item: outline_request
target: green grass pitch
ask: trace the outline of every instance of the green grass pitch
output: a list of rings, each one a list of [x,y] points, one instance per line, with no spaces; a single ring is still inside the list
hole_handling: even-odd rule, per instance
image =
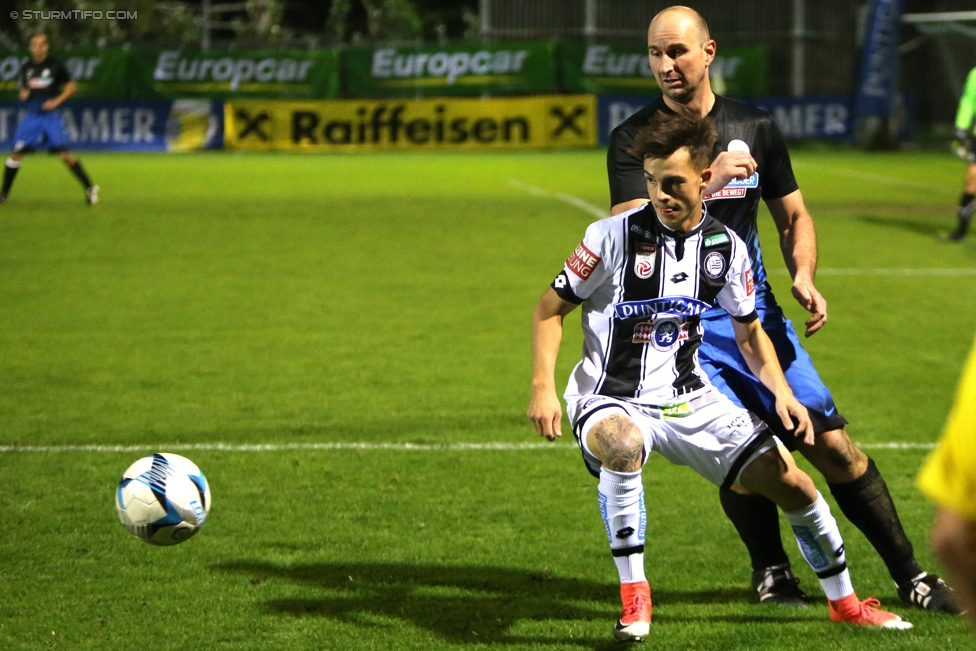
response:
[[[605,207],[608,203],[602,150],[511,154],[281,155],[86,155],[83,162],[102,188],[102,204],[89,210],[75,181],[55,158],[26,159],[8,203],[0,207],[0,618],[0,649],[608,649],[618,608],[616,578],[599,518],[593,480],[584,470],[568,433],[555,445],[517,449],[513,444],[540,443],[524,415],[528,400],[530,317],[535,302],[594,217],[566,197]],[[937,570],[927,540],[933,510],[912,485],[926,449],[880,447],[889,443],[930,443],[937,439],[976,326],[976,243],[944,244],[936,236],[951,229],[964,165],[943,153],[869,154],[796,147],[794,165],[820,236],[820,288],[829,301],[830,324],[806,344],[851,427],[883,471],[923,565]],[[747,557],[711,486],[690,471],[654,458],[644,472],[649,512],[647,566],[655,591],[655,621],[646,649],[976,649],[964,621],[903,608],[878,556],[859,532],[838,514],[859,596],[874,595],[916,624],[912,632],[869,631],[829,624],[825,602],[801,611],[752,602]],[[213,487],[211,519],[196,538],[172,548],[153,548],[128,536],[116,519],[112,492],[123,470],[139,456],[173,445],[272,444],[269,450],[175,450],[198,462]],[[775,291],[790,316],[799,321],[770,219],[764,211],[761,230]],[[558,372],[562,384],[579,353],[578,316],[569,317]],[[315,443],[422,444],[416,449],[311,449],[296,447]],[[810,594],[822,592],[783,528],[794,566]],[[25,449],[82,446],[127,446],[125,451]],[[465,449],[467,443],[500,443],[505,450]]]

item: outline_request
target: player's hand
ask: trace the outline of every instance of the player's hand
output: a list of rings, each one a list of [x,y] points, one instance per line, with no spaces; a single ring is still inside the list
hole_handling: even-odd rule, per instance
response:
[[[706,195],[715,192],[725,187],[731,180],[736,179],[740,180],[745,179],[752,175],[757,170],[757,163],[750,153],[738,151],[730,152],[726,151],[719,153],[709,168],[713,174],[705,190]]]
[[[827,305],[826,301],[816,288],[813,283],[802,279],[795,279],[791,289],[793,295],[800,305],[813,315],[805,321],[805,337],[810,337],[827,323]]]
[[[532,421],[537,433],[541,436],[551,441],[561,436],[562,406],[554,391],[550,390],[534,391],[527,413],[528,418]]]
[[[776,399],[775,409],[785,428],[801,440],[803,444],[810,446],[814,444],[814,430],[807,409],[791,395]]]
[[[55,109],[59,106],[59,102],[55,99],[49,99],[42,104],[42,109],[46,111],[50,111]]]

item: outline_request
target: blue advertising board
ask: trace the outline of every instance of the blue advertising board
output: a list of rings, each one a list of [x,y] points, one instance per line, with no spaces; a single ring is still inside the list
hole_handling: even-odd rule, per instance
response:
[[[854,97],[849,95],[767,98],[751,98],[743,101],[771,113],[786,140],[810,138],[838,140],[851,140],[854,136]],[[609,144],[610,134],[615,127],[653,100],[637,97],[610,97],[600,96],[598,103],[598,128],[599,142],[604,145]],[[895,96],[893,115],[898,121],[898,140],[905,141],[911,139],[914,123],[915,96]]]
[[[121,100],[117,101],[69,101],[59,108],[69,149],[83,151],[184,151],[197,149],[221,147],[223,138],[223,109],[221,103],[207,100],[184,100],[166,101],[144,100]],[[13,150],[15,132],[24,111],[21,102],[0,102],[0,149]]]

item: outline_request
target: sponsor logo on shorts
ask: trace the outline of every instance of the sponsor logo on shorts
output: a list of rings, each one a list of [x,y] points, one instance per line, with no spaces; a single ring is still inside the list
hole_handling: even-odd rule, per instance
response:
[[[693,413],[691,406],[686,402],[663,406],[661,410],[663,418],[680,418],[689,415]]]
[[[634,271],[636,276],[641,279],[645,279],[650,278],[654,271],[657,245],[650,243],[637,242]]]
[[[704,262],[704,268],[705,272],[710,278],[715,279],[719,278],[725,273],[726,267],[725,257],[720,252],[712,252],[707,255]]]
[[[566,264],[567,268],[579,277],[583,279],[587,279],[600,261],[599,257],[591,251],[581,242],[571,256],[567,259]]]

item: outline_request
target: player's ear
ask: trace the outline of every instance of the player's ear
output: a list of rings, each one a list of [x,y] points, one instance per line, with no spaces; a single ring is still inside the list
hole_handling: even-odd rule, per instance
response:
[[[712,177],[712,170],[709,168],[704,169],[700,176],[700,188],[703,189],[707,186]]]
[[[716,54],[717,49],[717,45],[716,41],[710,39],[704,43],[702,47],[704,56],[705,63],[710,64],[714,58]]]

